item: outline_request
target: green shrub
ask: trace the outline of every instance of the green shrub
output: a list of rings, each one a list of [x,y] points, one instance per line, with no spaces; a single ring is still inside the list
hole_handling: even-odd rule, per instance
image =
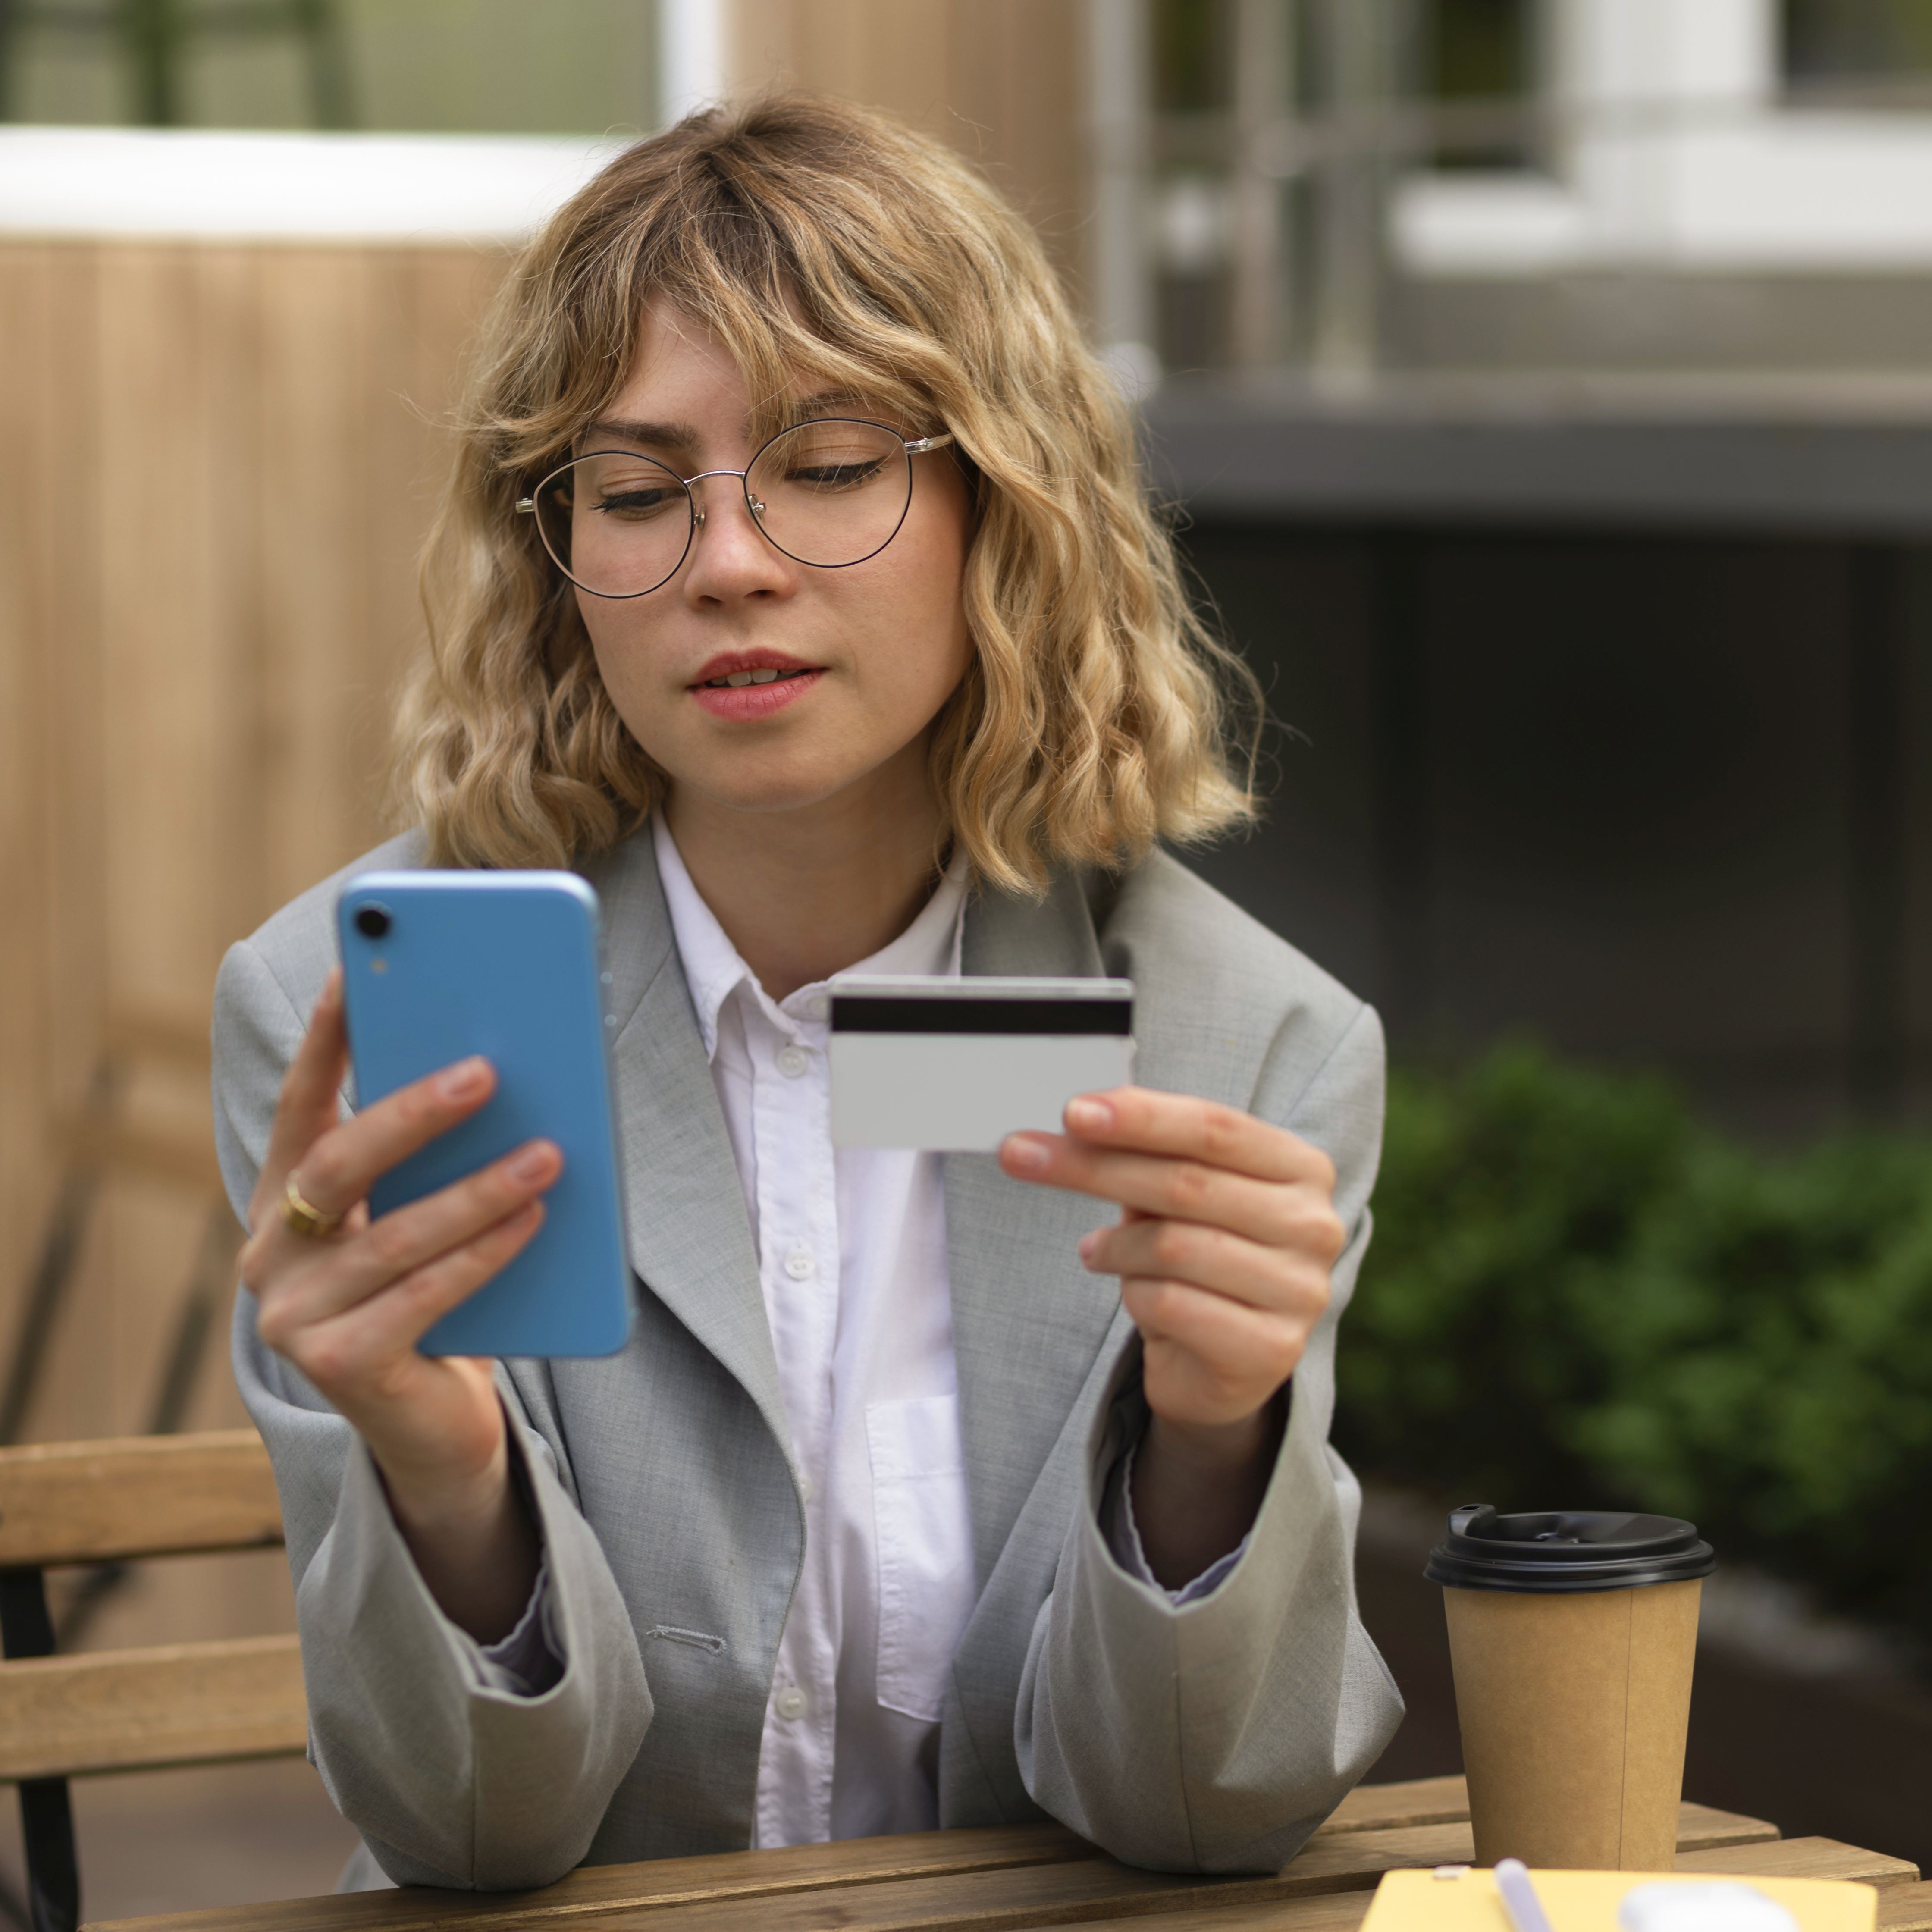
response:
[[[1843,1135],[1786,1158],[1750,1152],[1699,1126],[1677,1093],[1660,1080],[1582,1070],[1517,1044],[1454,1073],[1394,1072],[1376,1238],[1344,1329],[1337,1442],[1359,1468],[1504,1508],[1635,1506],[1692,1518],[1726,1552],[1816,1586],[1827,1600],[1932,1632],[1932,1144],[1871,1134]]]

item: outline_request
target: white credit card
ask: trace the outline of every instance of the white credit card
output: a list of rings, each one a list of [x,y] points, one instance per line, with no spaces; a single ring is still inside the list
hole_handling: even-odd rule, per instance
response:
[[[993,1150],[1008,1133],[1026,1129],[1060,1132],[1065,1104],[1078,1094],[1129,1084],[1133,1078],[1132,983],[1125,980],[980,976],[950,979],[845,976],[832,982],[830,1046],[832,1138],[835,1145],[959,1151]]]

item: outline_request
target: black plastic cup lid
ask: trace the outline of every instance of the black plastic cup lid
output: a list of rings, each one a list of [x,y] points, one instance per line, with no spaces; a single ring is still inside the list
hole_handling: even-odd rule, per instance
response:
[[[1448,1539],[1432,1550],[1424,1574],[1428,1580],[1456,1588],[1529,1593],[1562,1593],[1609,1590],[1702,1578],[1715,1569],[1714,1552],[1689,1522],[1654,1515],[1616,1512],[1546,1512],[1499,1515],[1492,1505],[1460,1506],[1449,1514]]]

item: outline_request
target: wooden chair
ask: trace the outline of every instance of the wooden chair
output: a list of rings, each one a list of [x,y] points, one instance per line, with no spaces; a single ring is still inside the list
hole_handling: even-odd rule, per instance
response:
[[[18,1784],[34,1932],[74,1932],[80,1918],[80,1886],[67,1780],[72,1776],[300,1754],[306,1747],[307,1721],[297,1640],[289,1635],[58,1656],[44,1578],[46,1568],[280,1545],[284,1532],[268,1457],[252,1430],[0,1448],[0,1780]]]

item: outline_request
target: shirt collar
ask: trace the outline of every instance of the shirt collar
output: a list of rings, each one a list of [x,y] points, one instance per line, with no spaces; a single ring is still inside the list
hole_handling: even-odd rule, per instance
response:
[[[727,999],[741,986],[779,1031],[791,1037],[825,1018],[826,981],[800,988],[782,1003],[772,1002],[742,958],[692,880],[661,812],[652,816],[652,838],[664,894],[708,1059],[716,1056],[719,1014]],[[959,974],[968,864],[963,851],[956,850],[944,876],[929,899],[903,933],[848,970],[854,974],[957,977]]]

